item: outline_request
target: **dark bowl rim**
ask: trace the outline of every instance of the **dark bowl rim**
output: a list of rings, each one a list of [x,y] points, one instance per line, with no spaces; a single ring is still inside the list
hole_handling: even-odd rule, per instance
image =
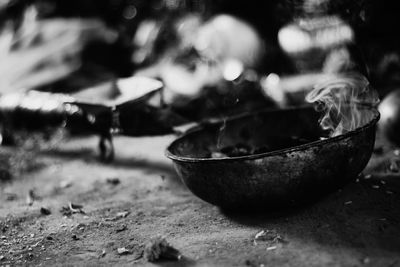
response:
[[[366,107],[366,106],[361,109],[368,109],[374,113],[373,119],[365,125],[347,133],[333,137],[322,140],[315,141],[301,145],[263,153],[236,157],[212,158],[196,158],[190,157],[178,156],[171,152],[172,147],[174,146],[183,139],[191,135],[204,130],[204,127],[200,127],[194,130],[184,134],[173,141],[168,146],[165,151],[165,156],[170,159],[174,161],[183,162],[192,162],[190,163],[199,162],[222,162],[240,161],[251,160],[284,154],[298,151],[307,149],[311,147],[322,145],[329,143],[337,142],[341,140],[345,139],[365,130],[377,124],[380,118],[380,113],[376,108],[372,107]],[[252,114],[257,114],[269,112],[282,112],[294,110],[308,109],[311,106],[307,105],[307,106],[284,108],[286,109],[272,110],[263,110],[255,112],[249,112],[241,114],[237,116],[230,117],[227,121],[239,119],[248,116]],[[213,124],[217,124],[220,122],[215,122]]]

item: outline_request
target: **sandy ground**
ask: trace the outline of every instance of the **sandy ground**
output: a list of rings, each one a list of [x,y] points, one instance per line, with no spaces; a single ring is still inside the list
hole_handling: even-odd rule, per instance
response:
[[[165,137],[132,139],[119,137],[115,139],[116,159],[112,164],[102,164],[97,159],[97,137],[72,140],[55,148],[36,152],[19,151],[9,148],[1,148],[0,154],[3,161],[19,155],[28,167],[10,181],[0,181],[0,266],[30,265],[35,266],[111,266],[151,265],[143,256],[143,246],[154,236],[163,235],[172,245],[183,253],[184,257],[180,262],[166,261],[154,263],[163,266],[370,266],[400,266],[400,175],[394,166],[389,171],[391,162],[400,159],[391,149],[385,146],[372,157],[364,177],[310,206],[290,212],[249,214],[234,214],[225,212],[195,197],[181,184],[174,171],[171,162],[163,156],[164,147],[175,137]],[[82,205],[85,214],[77,213],[67,217],[59,211],[70,202]],[[282,239],[254,241],[255,235],[263,230],[275,231]],[[27,205],[27,195],[31,189],[34,193],[29,202],[33,205]],[[122,255],[118,254],[118,248],[126,248],[129,253]],[[43,206],[52,213],[46,216],[40,211]],[[119,178],[120,184],[112,184],[106,180]],[[120,217],[116,216],[121,212],[129,212]],[[378,140],[377,148],[382,147]]]

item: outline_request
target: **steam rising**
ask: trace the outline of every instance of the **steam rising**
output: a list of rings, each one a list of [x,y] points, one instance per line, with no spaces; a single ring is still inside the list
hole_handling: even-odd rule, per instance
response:
[[[364,76],[357,74],[345,75],[337,74],[330,77],[325,81],[315,86],[314,88],[306,97],[307,102],[318,104],[318,110],[325,112],[320,122],[321,127],[325,130],[329,130],[331,137],[337,136],[353,130],[366,124],[372,120],[373,113],[366,110],[365,107],[374,107],[379,101],[377,94],[369,85],[368,81]]]

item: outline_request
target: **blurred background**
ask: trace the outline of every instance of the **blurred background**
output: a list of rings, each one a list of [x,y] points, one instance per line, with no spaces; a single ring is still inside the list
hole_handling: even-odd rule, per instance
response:
[[[161,103],[172,107],[175,111],[192,119],[233,114],[262,107],[303,104],[305,95],[324,74],[357,71],[365,75],[382,98],[400,84],[400,45],[396,26],[400,24],[400,19],[396,11],[396,1],[359,0],[275,0],[271,1],[203,0],[0,0],[0,94],[33,89],[50,92],[74,93],[103,82],[136,75],[160,79],[165,86]]]

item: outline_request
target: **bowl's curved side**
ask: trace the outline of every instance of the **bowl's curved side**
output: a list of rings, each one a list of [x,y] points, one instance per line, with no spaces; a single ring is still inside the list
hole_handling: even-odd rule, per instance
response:
[[[364,169],[371,156],[374,144],[376,123],[359,131],[355,132],[335,142],[326,142],[300,150],[292,151],[260,158],[235,161],[211,161],[185,162],[174,160],[175,169],[187,187],[197,196],[204,200],[213,204],[225,207],[256,205],[276,207],[302,203],[337,189],[353,179]]]

